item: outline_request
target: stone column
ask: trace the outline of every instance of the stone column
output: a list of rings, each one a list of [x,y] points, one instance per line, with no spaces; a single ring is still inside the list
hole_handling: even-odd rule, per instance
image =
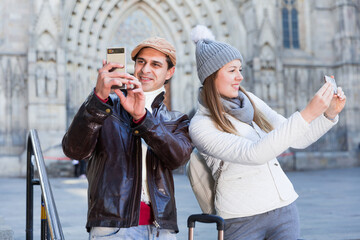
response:
[[[358,122],[360,118],[359,104],[360,100],[360,87],[358,83],[360,74],[360,36],[359,9],[360,5],[358,1],[346,0],[338,0],[336,3],[336,8],[335,15],[339,20],[337,23],[337,30],[334,39],[334,45],[337,64],[339,67],[338,71],[341,78],[337,79],[338,85],[342,85],[347,97],[347,102],[344,112],[339,116],[346,120],[346,130],[348,149],[349,153],[359,162],[360,162],[356,153],[360,151],[360,126]]]
[[[29,129],[37,129],[39,136],[41,145],[45,159],[48,156],[52,158],[63,157],[61,146],[62,137],[66,129],[66,106],[64,72],[65,57],[64,52],[61,47],[61,14],[58,9],[51,6],[48,0],[44,0],[38,9],[35,5],[34,9],[39,12],[34,17],[34,21],[30,31],[30,41],[28,53],[28,126]]]

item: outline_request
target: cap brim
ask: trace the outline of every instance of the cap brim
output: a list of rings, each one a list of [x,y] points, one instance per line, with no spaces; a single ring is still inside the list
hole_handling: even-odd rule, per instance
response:
[[[139,45],[132,51],[131,56],[132,60],[135,61],[135,58],[138,53],[144,48],[152,48],[162,53],[170,58],[171,61],[175,66],[176,62],[173,56],[169,55],[168,52],[167,52],[156,46],[149,44],[141,44],[143,45]]]

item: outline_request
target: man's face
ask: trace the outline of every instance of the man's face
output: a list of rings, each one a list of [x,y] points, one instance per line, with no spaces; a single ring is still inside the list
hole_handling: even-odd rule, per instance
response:
[[[152,48],[143,48],[138,54],[136,59],[135,64],[134,76],[139,79],[142,85],[144,92],[148,92],[156,90],[162,87],[167,79],[170,79],[174,73],[175,67],[168,69],[168,65],[166,59],[166,55]]]

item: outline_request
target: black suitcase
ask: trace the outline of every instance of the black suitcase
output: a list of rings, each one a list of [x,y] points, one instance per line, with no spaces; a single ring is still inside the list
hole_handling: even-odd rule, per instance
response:
[[[192,214],[194,215],[190,215],[187,220],[187,225],[189,229],[188,235],[188,239],[191,240],[193,240],[194,234],[195,223],[196,221],[204,223],[217,223],[218,237],[219,240],[223,240],[224,238],[224,219],[219,216],[207,214]]]

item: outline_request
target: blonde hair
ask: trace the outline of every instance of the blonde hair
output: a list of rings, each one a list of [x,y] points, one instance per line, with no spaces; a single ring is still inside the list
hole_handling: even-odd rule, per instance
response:
[[[225,132],[234,134],[238,135],[237,131],[229,119],[224,115],[225,111],[220,99],[221,97],[215,86],[215,80],[217,76],[218,70],[205,79],[202,91],[200,97],[210,111],[210,116],[220,130],[222,130]],[[257,109],[254,103],[247,93],[245,89],[240,86],[240,90],[248,97],[254,109],[254,116],[253,121],[263,130],[268,133],[274,129],[270,122],[266,118],[262,112]]]

